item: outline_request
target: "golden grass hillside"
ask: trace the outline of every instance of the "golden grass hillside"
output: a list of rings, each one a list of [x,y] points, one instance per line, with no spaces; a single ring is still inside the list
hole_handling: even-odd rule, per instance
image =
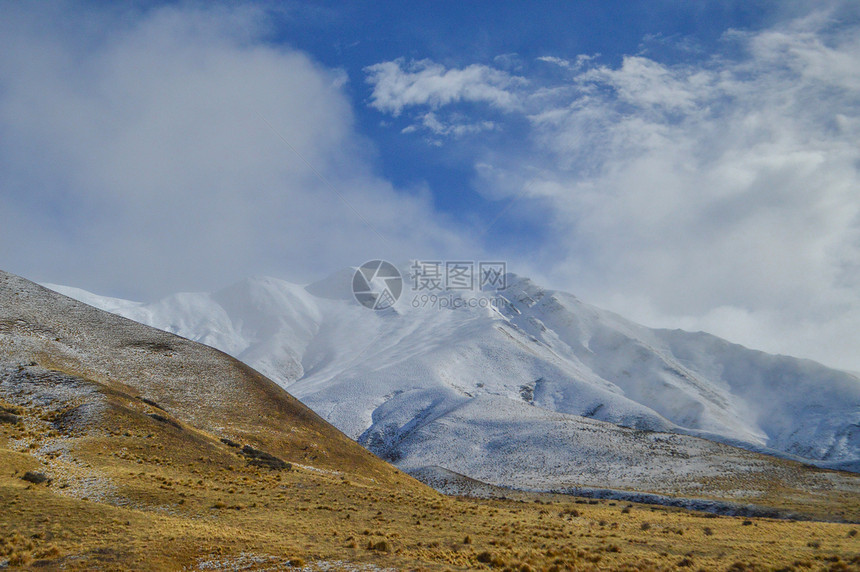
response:
[[[843,570],[860,569],[860,525],[723,517],[638,504],[516,493],[504,501],[444,497],[366,452],[264,377],[218,351],[87,307],[10,274],[0,275],[0,568],[181,570],[252,569],[361,570]],[[857,495],[822,496],[822,502],[839,503],[850,515],[859,513]]]

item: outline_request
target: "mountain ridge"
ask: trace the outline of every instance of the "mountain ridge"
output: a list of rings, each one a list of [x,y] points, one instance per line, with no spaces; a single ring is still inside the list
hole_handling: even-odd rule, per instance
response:
[[[408,456],[394,444],[406,444],[427,426],[452,415],[468,401],[484,394],[535,407],[535,411],[594,419],[621,427],[698,437],[827,467],[860,470],[860,380],[852,374],[833,370],[812,361],[757,352],[707,334],[647,328],[587,304],[567,293],[543,289],[528,279],[509,274],[506,290],[478,293],[501,301],[498,307],[445,309],[410,306],[408,290],[394,309],[372,313],[350,299],[347,269],[306,287],[267,277],[250,278],[213,294],[179,294],[151,304],[103,302],[121,314],[220,348],[264,372],[340,429],[381,456],[408,466]],[[453,444],[440,441],[434,450],[441,454]],[[488,476],[447,466],[470,477]]]
[[[284,454],[307,447],[306,439],[323,439],[329,444],[330,452],[320,456],[319,462],[326,466],[326,457],[345,451],[371,462],[373,458],[299,401],[246,364],[218,350],[111,313],[106,313],[0,270],[0,326],[4,331],[31,330],[35,337],[23,341],[18,338],[14,352],[22,352],[26,346],[38,359],[40,366],[57,371],[68,371],[109,387],[152,402],[190,426]],[[131,365],[145,369],[145,374],[130,377],[125,369]],[[178,354],[187,356],[180,367],[172,363]],[[248,412],[257,409],[270,412],[262,416],[249,416]]]

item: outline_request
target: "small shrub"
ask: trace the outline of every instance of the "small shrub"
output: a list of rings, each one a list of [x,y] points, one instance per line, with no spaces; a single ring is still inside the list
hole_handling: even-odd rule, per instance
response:
[[[693,566],[693,562],[690,558],[685,558],[680,561],[677,564],[678,567],[689,567]]]
[[[42,559],[47,558],[53,558],[59,556],[61,552],[56,546],[52,546],[45,549],[43,549],[34,556]]]
[[[753,521],[749,520],[744,520],[742,523],[743,526],[748,526],[753,524]]]
[[[167,424],[181,430],[182,428],[180,424],[176,421],[159,414],[153,413],[148,416],[159,422]]]
[[[816,549],[820,548],[820,542],[816,541],[811,541],[807,543],[807,546],[811,548]]]
[[[151,406],[159,409],[163,411],[165,411],[165,409],[157,403],[154,401],[150,399],[142,397],[139,397],[143,402]]]
[[[704,527],[703,531],[706,536],[710,536],[713,535],[713,530],[709,527]]]
[[[247,445],[241,448],[241,454],[247,458],[250,465],[268,468],[276,470],[292,470],[292,465],[275,456]]]
[[[390,544],[385,540],[381,540],[375,543],[372,540],[368,542],[367,549],[382,552],[389,552],[391,549]]]
[[[624,507],[621,511],[622,514],[629,514],[631,511],[632,510],[628,507]]]
[[[288,563],[290,567],[303,567],[307,564],[306,563],[304,559],[300,557],[295,557],[291,559],[290,559]]]
[[[21,478],[26,481],[35,484],[41,484],[46,482],[50,482],[50,480],[47,476],[42,473],[33,471],[27,471]]]
[[[21,566],[25,566],[29,564],[33,561],[32,555],[28,552],[18,552],[16,551],[11,554],[8,561],[9,565],[17,567]]]
[[[642,531],[646,531],[650,529],[651,527],[650,523],[646,522],[645,522],[641,524],[640,528]]]
[[[472,540],[470,536],[468,535],[464,537],[463,544],[472,544]]]
[[[483,551],[476,556],[476,560],[481,563],[488,563],[492,562],[492,555],[491,553],[487,551]]]

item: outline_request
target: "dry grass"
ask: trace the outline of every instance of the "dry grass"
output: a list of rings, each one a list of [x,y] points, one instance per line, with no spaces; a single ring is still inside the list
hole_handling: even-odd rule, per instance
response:
[[[13,566],[82,569],[134,568],[138,569],[311,567],[318,561],[366,564],[403,569],[446,570],[496,569],[501,570],[860,570],[860,541],[856,525],[723,517],[643,505],[605,501],[581,503],[576,498],[547,495],[517,495],[519,500],[479,500],[443,497],[405,477],[400,484],[382,483],[355,471],[346,476],[295,462],[291,470],[271,470],[249,464],[237,449],[220,442],[217,436],[159,423],[132,408],[133,402],[114,395],[102,431],[94,435],[67,439],[68,452],[49,461],[40,452],[49,441],[50,416],[34,408],[23,412],[31,425],[0,425],[0,504],[0,558]],[[61,473],[66,464],[75,470],[49,484],[31,484],[21,478],[28,470]],[[99,478],[110,484],[110,493],[100,498],[87,498],[86,478]]]

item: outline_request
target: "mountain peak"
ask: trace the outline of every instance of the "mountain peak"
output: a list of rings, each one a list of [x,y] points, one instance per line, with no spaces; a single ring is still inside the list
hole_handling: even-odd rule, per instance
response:
[[[488,397],[510,401],[493,401],[495,408],[517,416],[538,414],[552,427],[589,419],[621,427],[699,438],[830,467],[860,469],[860,380],[855,376],[806,361],[755,352],[708,335],[648,328],[577,300],[572,294],[544,289],[529,278],[508,273],[506,288],[485,292],[446,292],[439,296],[420,295],[406,282],[396,312],[378,312],[360,306],[351,293],[354,268],[346,268],[306,287],[261,276],[212,294],[199,294],[178,304],[159,303],[128,308],[107,300],[118,312],[222,349],[264,372],[352,438],[359,438],[376,453],[395,456],[403,466],[411,464],[410,454],[436,464],[408,444],[414,442],[441,455],[469,449],[469,438],[455,444],[441,438],[436,420],[453,419],[473,399]],[[469,428],[476,439],[489,428]]]

